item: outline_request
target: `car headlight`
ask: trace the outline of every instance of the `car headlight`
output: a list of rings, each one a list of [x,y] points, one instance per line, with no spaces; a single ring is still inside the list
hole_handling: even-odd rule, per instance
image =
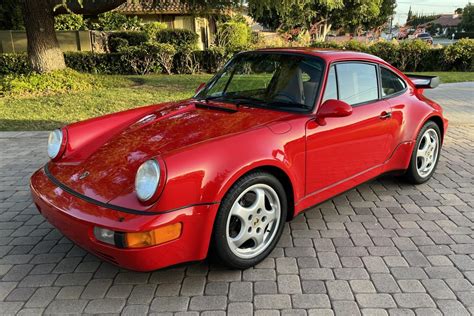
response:
[[[154,160],[148,160],[141,165],[138,170],[136,175],[135,182],[135,188],[137,196],[140,200],[144,202],[150,200],[153,196],[157,190],[160,179],[160,168],[158,162]]]
[[[48,155],[51,159],[55,159],[59,154],[62,148],[63,140],[63,134],[62,130],[58,129],[56,129],[50,133],[48,140],[48,145],[47,149]]]

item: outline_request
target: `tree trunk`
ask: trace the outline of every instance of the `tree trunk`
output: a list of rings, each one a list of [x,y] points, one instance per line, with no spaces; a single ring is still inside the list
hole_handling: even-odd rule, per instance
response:
[[[63,52],[61,50],[55,33],[54,24],[54,14],[52,1],[48,0],[25,0],[24,5],[24,19],[28,42],[27,45],[28,58],[33,70],[38,72],[43,73],[66,68]]]

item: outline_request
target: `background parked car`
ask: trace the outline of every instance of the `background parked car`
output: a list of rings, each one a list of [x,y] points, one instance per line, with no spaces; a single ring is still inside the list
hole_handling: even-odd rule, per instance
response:
[[[425,41],[430,44],[433,44],[433,40],[432,36],[428,33],[422,33],[418,34],[415,38],[415,39],[419,39]]]

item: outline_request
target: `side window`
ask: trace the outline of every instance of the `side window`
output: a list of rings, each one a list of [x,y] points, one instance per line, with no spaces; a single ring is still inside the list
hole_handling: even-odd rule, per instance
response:
[[[337,78],[339,90],[339,99],[346,102],[351,105],[353,105],[378,99],[377,69],[375,65],[360,63],[343,63],[337,65]]]
[[[336,73],[335,68],[336,67],[332,66],[329,71],[325,90],[322,101],[323,102],[330,99],[337,99],[337,88]]]
[[[381,67],[381,75],[382,91],[382,95],[383,97],[388,96],[392,94],[394,94],[406,88],[406,85],[404,81],[399,77],[391,71],[385,68]]]

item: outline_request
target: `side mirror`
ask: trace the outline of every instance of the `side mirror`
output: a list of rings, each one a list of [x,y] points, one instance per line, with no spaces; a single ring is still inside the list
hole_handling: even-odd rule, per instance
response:
[[[205,87],[206,83],[202,82],[204,83],[200,83],[198,87],[196,88],[195,93],[196,94],[197,94]]]
[[[344,117],[348,116],[352,114],[352,107],[347,103],[343,101],[334,99],[329,99],[324,102],[319,109],[316,116],[317,120],[321,125],[325,125],[325,118],[332,117]]]

